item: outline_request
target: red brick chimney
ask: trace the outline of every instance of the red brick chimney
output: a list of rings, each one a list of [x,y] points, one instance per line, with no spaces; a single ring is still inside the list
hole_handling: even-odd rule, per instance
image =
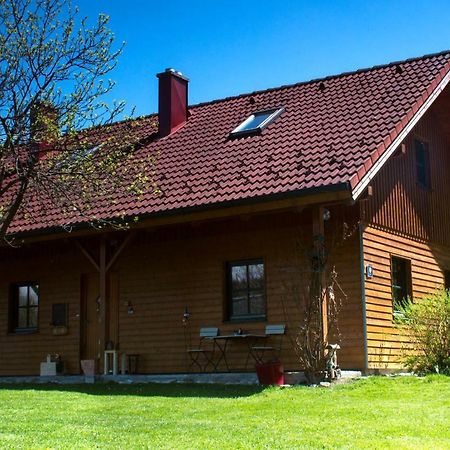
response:
[[[159,134],[161,138],[174,132],[186,123],[188,115],[188,84],[189,80],[180,73],[172,69],[166,69],[165,72],[157,74],[159,81]]]
[[[48,103],[42,102],[37,102],[32,105],[30,112],[30,137],[32,141],[39,143],[51,143],[56,141],[59,135],[60,130],[59,127],[58,109],[54,106]]]
[[[33,151],[36,152],[38,159],[42,159],[53,150],[60,135],[59,120],[59,113],[57,108],[50,103],[42,102],[37,102],[31,107],[30,114],[30,138]]]

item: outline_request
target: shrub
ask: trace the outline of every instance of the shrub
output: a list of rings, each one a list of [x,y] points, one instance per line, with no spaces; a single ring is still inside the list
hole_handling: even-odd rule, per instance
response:
[[[408,369],[420,374],[435,372],[450,375],[450,291],[442,290],[421,299],[415,303],[409,303],[401,309],[402,317],[398,325],[401,333],[406,335],[411,343],[407,351],[404,352],[404,361]]]

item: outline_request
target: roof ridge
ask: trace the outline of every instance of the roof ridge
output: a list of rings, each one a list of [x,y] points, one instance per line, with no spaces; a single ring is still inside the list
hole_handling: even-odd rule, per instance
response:
[[[107,123],[101,123],[90,126],[89,127],[80,129],[79,132],[88,132],[111,127],[114,127],[120,124],[130,123],[135,122],[141,120],[147,120],[153,117],[157,119],[159,114],[156,112],[152,112],[154,113],[145,114],[133,117],[126,117],[122,119],[115,121]]]
[[[437,97],[449,83],[449,67],[450,61],[447,60],[436,76],[429,82],[428,86],[422,94],[416,101],[393,126],[392,130],[389,134],[378,146],[361,164],[357,171],[350,179],[350,184],[352,188],[355,200],[360,195],[365,186],[356,193],[357,188],[363,183],[366,177],[369,182],[397,149],[400,141],[405,137],[423,116]],[[448,52],[442,52],[438,54],[426,55],[421,59],[429,57],[439,56]],[[403,138],[399,141],[396,140],[403,134]],[[353,187],[353,179],[356,179],[355,185]],[[369,174],[375,170],[374,174]],[[414,58],[413,61],[420,58]],[[392,66],[397,63],[391,63]],[[362,175],[359,174],[362,170]]]
[[[413,57],[402,60],[393,61],[388,63],[382,64],[340,73],[298,82],[254,91],[225,97],[219,99],[215,99],[190,105],[187,106],[190,108],[195,108],[236,99],[269,92],[272,92],[284,89],[325,81],[355,74],[367,72],[401,64],[415,62],[413,61],[423,60],[448,54],[450,54],[450,49],[443,51],[427,54],[421,56]]]
[[[420,56],[394,61],[387,63],[354,70],[312,79],[273,87],[235,95],[225,97],[188,105],[188,108],[195,108],[236,99],[264,93],[271,92],[294,87],[335,79],[359,73],[367,72],[401,64],[432,58],[447,54],[450,54],[450,49],[438,52],[427,54]],[[105,124],[99,124],[83,129],[83,131],[112,126],[122,123],[148,119],[154,116],[157,118],[159,112],[151,112],[151,113],[133,117],[128,117],[120,120]]]

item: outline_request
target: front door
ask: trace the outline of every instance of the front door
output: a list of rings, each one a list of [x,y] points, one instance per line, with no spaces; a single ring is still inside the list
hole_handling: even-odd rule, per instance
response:
[[[99,274],[96,273],[82,275],[81,284],[81,314],[80,335],[81,339],[80,346],[80,359],[92,359],[96,361],[97,368],[100,361],[101,353],[100,347],[101,341],[101,333],[102,329],[101,324],[100,301]]]
[[[93,359],[96,363],[97,371],[102,368],[103,346],[109,342],[114,348],[118,348],[119,331],[118,326],[118,279],[117,274],[113,272],[108,274],[106,278],[106,308],[105,312],[106,326],[102,327],[101,308],[100,287],[100,278],[98,273],[83,274],[81,280],[81,313],[80,336],[80,359]],[[103,328],[106,334],[105,339],[105,344],[102,344],[102,336]]]

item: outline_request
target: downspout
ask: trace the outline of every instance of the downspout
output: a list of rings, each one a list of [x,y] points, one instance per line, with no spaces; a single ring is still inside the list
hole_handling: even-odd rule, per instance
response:
[[[365,283],[365,278],[364,255],[363,235],[364,227],[361,221],[358,226],[359,235],[360,257],[360,282],[361,296],[362,318],[363,330],[364,364],[364,373],[368,373],[368,353],[367,330],[367,321],[366,306]]]

